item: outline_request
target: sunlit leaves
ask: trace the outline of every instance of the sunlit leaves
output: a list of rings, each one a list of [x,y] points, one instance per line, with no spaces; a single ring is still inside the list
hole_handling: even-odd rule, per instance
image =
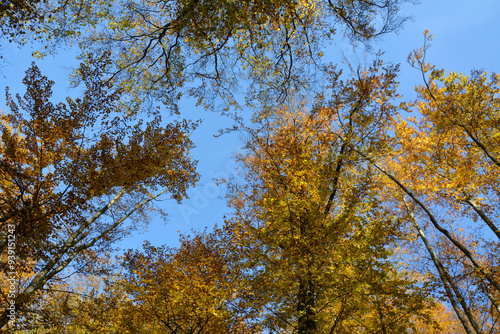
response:
[[[398,237],[398,220],[394,220],[390,212],[385,210],[377,197],[379,183],[375,171],[363,158],[367,155],[375,157],[385,154],[391,141],[389,131],[396,110],[392,103],[397,96],[394,89],[396,67],[383,68],[382,62],[375,62],[373,67],[355,74],[353,78],[343,81],[339,72],[331,71],[330,96],[309,109],[304,103],[292,101],[289,105],[259,114],[252,127],[246,127],[249,137],[246,154],[237,158],[245,167],[244,182],[233,185],[230,201],[236,215],[226,223],[226,228],[240,246],[238,250],[252,274],[253,288],[259,296],[254,302],[261,307],[265,316],[265,326],[272,331],[296,331],[300,333],[327,332],[354,332],[364,327],[374,331],[390,328],[396,332],[410,329],[410,324],[396,320],[400,311],[419,315],[425,305],[423,296],[403,272],[397,273],[391,259],[391,248]]]
[[[440,272],[435,278],[445,289],[440,291],[459,306],[455,311],[463,316],[462,324],[479,333],[495,327],[495,320],[500,310],[499,296],[498,261],[498,243],[500,239],[498,202],[499,194],[498,132],[499,98],[498,76],[494,74],[489,78],[485,71],[473,71],[469,76],[452,72],[447,74],[424,61],[428,44],[411,54],[410,63],[422,72],[424,84],[416,88],[418,96],[416,101],[404,105],[407,111],[418,111],[417,115],[406,120],[400,118],[395,122],[396,150],[383,162],[388,167],[377,167],[397,184],[396,198],[408,195],[415,205],[404,204],[402,212],[407,211],[419,233],[428,232],[430,242],[425,246],[430,253],[434,252],[433,261]],[[432,227],[424,228],[430,220]],[[426,33],[426,43],[431,37]]]

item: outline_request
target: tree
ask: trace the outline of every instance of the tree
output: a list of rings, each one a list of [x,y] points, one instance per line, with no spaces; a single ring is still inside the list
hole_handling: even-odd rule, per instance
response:
[[[429,322],[416,321],[414,333],[431,334],[461,334],[465,333],[462,326],[456,317],[454,312],[442,303],[436,302],[435,307],[431,310],[432,318],[433,322],[429,323]]]
[[[109,64],[106,54],[89,60],[95,66],[81,65],[79,71],[86,88],[82,97],[75,100],[67,98],[65,103],[53,104],[50,100],[54,83],[43,76],[34,63],[27,72],[24,80],[27,90],[24,97],[17,96],[15,101],[7,91],[7,104],[10,110],[1,116],[2,130],[0,170],[0,188],[2,200],[0,204],[0,245],[2,260],[1,273],[3,277],[1,300],[3,306],[14,305],[16,319],[21,319],[22,313],[39,294],[42,288],[50,288],[50,282],[63,280],[68,270],[90,273],[99,271],[99,259],[103,251],[111,250],[112,243],[143,225],[154,208],[153,201],[167,192],[179,202],[186,194],[186,189],[196,181],[195,164],[188,155],[192,144],[187,135],[197,125],[186,121],[163,125],[158,114],[148,122],[134,119],[135,109],[123,98],[120,91],[112,91],[112,84],[102,73]],[[0,327],[7,325],[9,310],[5,309],[0,320]]]
[[[100,288],[86,291],[84,295],[74,293],[59,296],[69,300],[66,304],[46,299],[43,307],[54,323],[44,328],[51,328],[57,333],[67,331],[71,333],[79,332],[102,333],[221,333],[241,333],[254,332],[255,328],[251,328],[251,316],[240,307],[237,296],[246,289],[244,285],[243,274],[239,269],[235,253],[228,252],[228,236],[216,229],[213,233],[197,233],[192,237],[182,236],[180,246],[176,248],[156,247],[146,243],[143,250],[130,250],[121,258],[122,270],[108,278]],[[83,291],[76,286],[72,289],[75,293]]]
[[[329,42],[333,35],[342,32],[355,42],[367,43],[377,36],[397,30],[405,19],[398,16],[399,7],[405,0],[293,1],[203,1],[197,0],[119,1],[61,1],[53,0],[60,8],[45,25],[46,37],[58,40],[66,36],[77,36],[84,52],[98,53],[111,47],[114,57],[114,67],[109,69],[122,88],[139,96],[144,94],[162,101],[175,110],[180,96],[187,92],[193,95],[208,106],[213,106],[213,98],[221,97],[227,107],[236,104],[235,89],[242,80],[249,83],[248,100],[254,102],[284,101],[287,94],[295,88],[310,89],[310,80],[321,68],[322,47]]]
[[[22,330],[15,332],[44,334],[95,333],[116,333],[116,321],[117,313],[113,312],[126,300],[123,296],[113,296],[109,294],[109,285],[116,280],[117,273],[110,271],[104,276],[102,274],[94,275],[86,273],[72,275],[70,279],[60,283],[55,282],[49,289],[43,291],[43,297],[38,299],[23,315]]]
[[[181,238],[181,245],[176,249],[146,245],[144,252],[130,251],[124,256],[124,265],[126,269],[120,281],[116,283],[115,288],[130,297],[130,301],[124,308],[126,315],[121,323],[124,329],[137,333],[155,333],[159,332],[172,333],[237,333],[244,327],[244,322],[239,315],[235,296],[242,290],[242,275],[235,259],[235,254],[228,252],[220,233],[216,230],[213,234],[197,234],[191,238]],[[144,328],[145,321],[149,328]]]
[[[410,59],[411,63],[421,71],[424,79],[424,85],[417,87],[418,100],[406,106],[408,110],[416,109],[422,117],[396,122],[395,131],[398,141],[395,152],[379,162],[367,155],[368,160],[390,179],[399,191],[389,186],[393,194],[402,193],[397,199],[402,213],[413,225],[431,257],[436,269],[435,278],[441,284],[444,294],[453,307],[467,333],[482,333],[496,329],[500,313],[500,278],[498,268],[498,242],[500,238],[498,231],[499,167],[498,161],[499,101],[498,75],[493,75],[489,81],[485,72],[474,71],[470,76],[453,73],[447,74],[424,62],[430,36],[426,35],[426,43],[422,49],[414,52]],[[430,235],[437,234],[433,241],[424,233],[429,224],[434,228],[427,228]],[[464,227],[469,219],[475,222],[471,227]]]
[[[262,309],[262,322],[268,331],[284,333],[349,333],[365,331],[399,333],[410,332],[413,327],[412,317],[426,318],[427,302],[423,293],[404,271],[397,270],[392,251],[401,235],[398,234],[399,223],[378,199],[379,186],[374,168],[364,162],[364,157],[358,152],[382,154],[390,148],[391,138],[388,130],[397,108],[391,103],[397,96],[395,91],[397,67],[383,67],[382,62],[377,62],[365,71],[358,71],[356,77],[346,81],[339,80],[341,73],[331,69],[331,96],[327,102],[321,100],[310,110],[302,103],[279,108],[258,120],[255,127],[247,127],[249,138],[247,146],[248,154],[239,156],[238,160],[244,165],[246,173],[242,182],[233,186],[230,201],[235,211],[234,218],[227,221],[225,228],[239,246],[236,250],[252,275],[252,295],[247,297]]]
[[[70,0],[5,0],[0,3],[0,38],[3,37],[2,41],[0,41],[0,46],[4,46],[4,41],[21,46],[50,35],[48,26],[67,4]],[[40,52],[36,51],[33,55],[41,56]],[[0,60],[5,56],[0,52]],[[70,31],[65,34],[71,34]]]

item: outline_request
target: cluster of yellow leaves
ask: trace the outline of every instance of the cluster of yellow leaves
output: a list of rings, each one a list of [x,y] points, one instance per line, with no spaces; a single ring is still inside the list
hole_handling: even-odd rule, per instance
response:
[[[70,324],[70,333],[128,333],[132,334],[177,333],[249,333],[254,331],[244,318],[237,316],[245,311],[245,307],[240,308],[240,294],[247,290],[233,254],[224,246],[227,241],[220,238],[221,231],[210,234],[198,234],[191,238],[184,237],[179,248],[155,247],[145,243],[143,251],[129,251],[122,259],[123,270],[106,281],[104,285],[81,298],[71,298],[73,304],[64,309],[48,299],[43,306],[48,314],[60,314],[62,320],[54,329],[66,331],[64,324]]]
[[[434,71],[427,86],[418,87],[422,99],[414,104],[421,117],[410,119],[411,125],[403,121],[399,122],[395,132],[400,140],[399,153],[401,164],[407,168],[408,180],[416,190],[425,192],[430,201],[445,199],[452,210],[460,210],[462,203],[468,199],[472,199],[482,206],[491,207],[491,196],[499,191],[498,166],[488,155],[495,159],[499,154],[500,141],[498,136],[499,122],[498,110],[499,106],[499,91],[496,83],[498,79],[496,75],[492,77],[492,82],[487,81],[486,73],[474,73],[470,76],[460,75],[453,73],[446,77],[442,71]],[[437,86],[442,83],[442,87]]]

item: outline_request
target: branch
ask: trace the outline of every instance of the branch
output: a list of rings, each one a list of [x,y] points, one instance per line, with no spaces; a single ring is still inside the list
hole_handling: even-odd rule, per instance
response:
[[[468,198],[463,201],[468,204],[469,204],[490,228],[495,234],[500,241],[500,232],[499,230],[493,222],[488,218],[483,210],[479,207],[478,207],[476,203],[471,200],[471,199]]]
[[[429,243],[423,231],[419,225],[413,213],[410,209],[403,195],[403,201],[410,217],[413,225],[431,257],[434,264],[445,289],[446,294],[453,308],[464,328],[468,334],[473,334],[473,332],[459,307],[451,290],[450,285],[453,289],[464,310],[466,310],[467,316],[475,328],[477,333],[481,333],[481,330],[477,331],[476,327],[478,326],[474,318],[470,313],[470,311],[458,289],[449,276],[440,260],[438,258],[432,247]]]
[[[395,183],[407,194],[416,202],[428,216],[430,220],[436,229],[447,237],[456,247],[460,249],[465,256],[471,261],[475,268],[479,270],[482,275],[491,283],[496,290],[500,292],[500,284],[496,280],[479,262],[470,251],[447,230],[441,226],[435,217],[430,211],[425,204],[418,199],[414,193],[405,186],[392,174],[385,170],[370,158],[365,155],[358,150],[356,150],[360,155],[366,159],[381,172],[388,177]]]
[[[123,187],[113,198],[74,232],[69,236],[64,244],[61,248],[45,265],[35,276],[27,287],[17,297],[15,301],[16,309],[20,309],[21,306],[26,303],[35,292],[43,288],[46,282],[64,269],[80,254],[87,249],[93,246],[100,240],[105,237],[136,211],[148,203],[165,193],[167,189],[139,203],[121,218],[116,221],[98,235],[91,240],[77,247],[74,247],[87,236],[90,232],[83,233],[86,229],[114,205],[118,199],[122,197],[127,192]],[[9,310],[5,310],[0,317],[0,329],[8,322],[7,314]],[[65,255],[69,255],[65,260],[60,263],[59,262]],[[71,252],[68,250],[74,248]]]

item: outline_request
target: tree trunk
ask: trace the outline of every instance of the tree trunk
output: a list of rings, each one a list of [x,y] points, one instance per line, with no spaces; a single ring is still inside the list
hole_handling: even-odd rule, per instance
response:
[[[456,296],[463,309],[464,312],[477,334],[483,334],[483,333],[474,316],[469,308],[455,283],[451,278],[443,265],[437,256],[416,219],[412,211],[410,210],[406,201],[403,196],[404,203],[412,221],[413,225],[417,231],[420,238],[423,242],[439,274],[441,280],[445,289],[446,294],[454,310],[465,330],[469,334],[474,334],[458,305],[454,296]]]
[[[298,314],[298,334],[309,334],[316,333],[316,323],[315,318],[316,314],[315,310],[314,289],[314,284],[309,276],[306,278],[302,278],[299,283],[298,298],[297,310]]]

